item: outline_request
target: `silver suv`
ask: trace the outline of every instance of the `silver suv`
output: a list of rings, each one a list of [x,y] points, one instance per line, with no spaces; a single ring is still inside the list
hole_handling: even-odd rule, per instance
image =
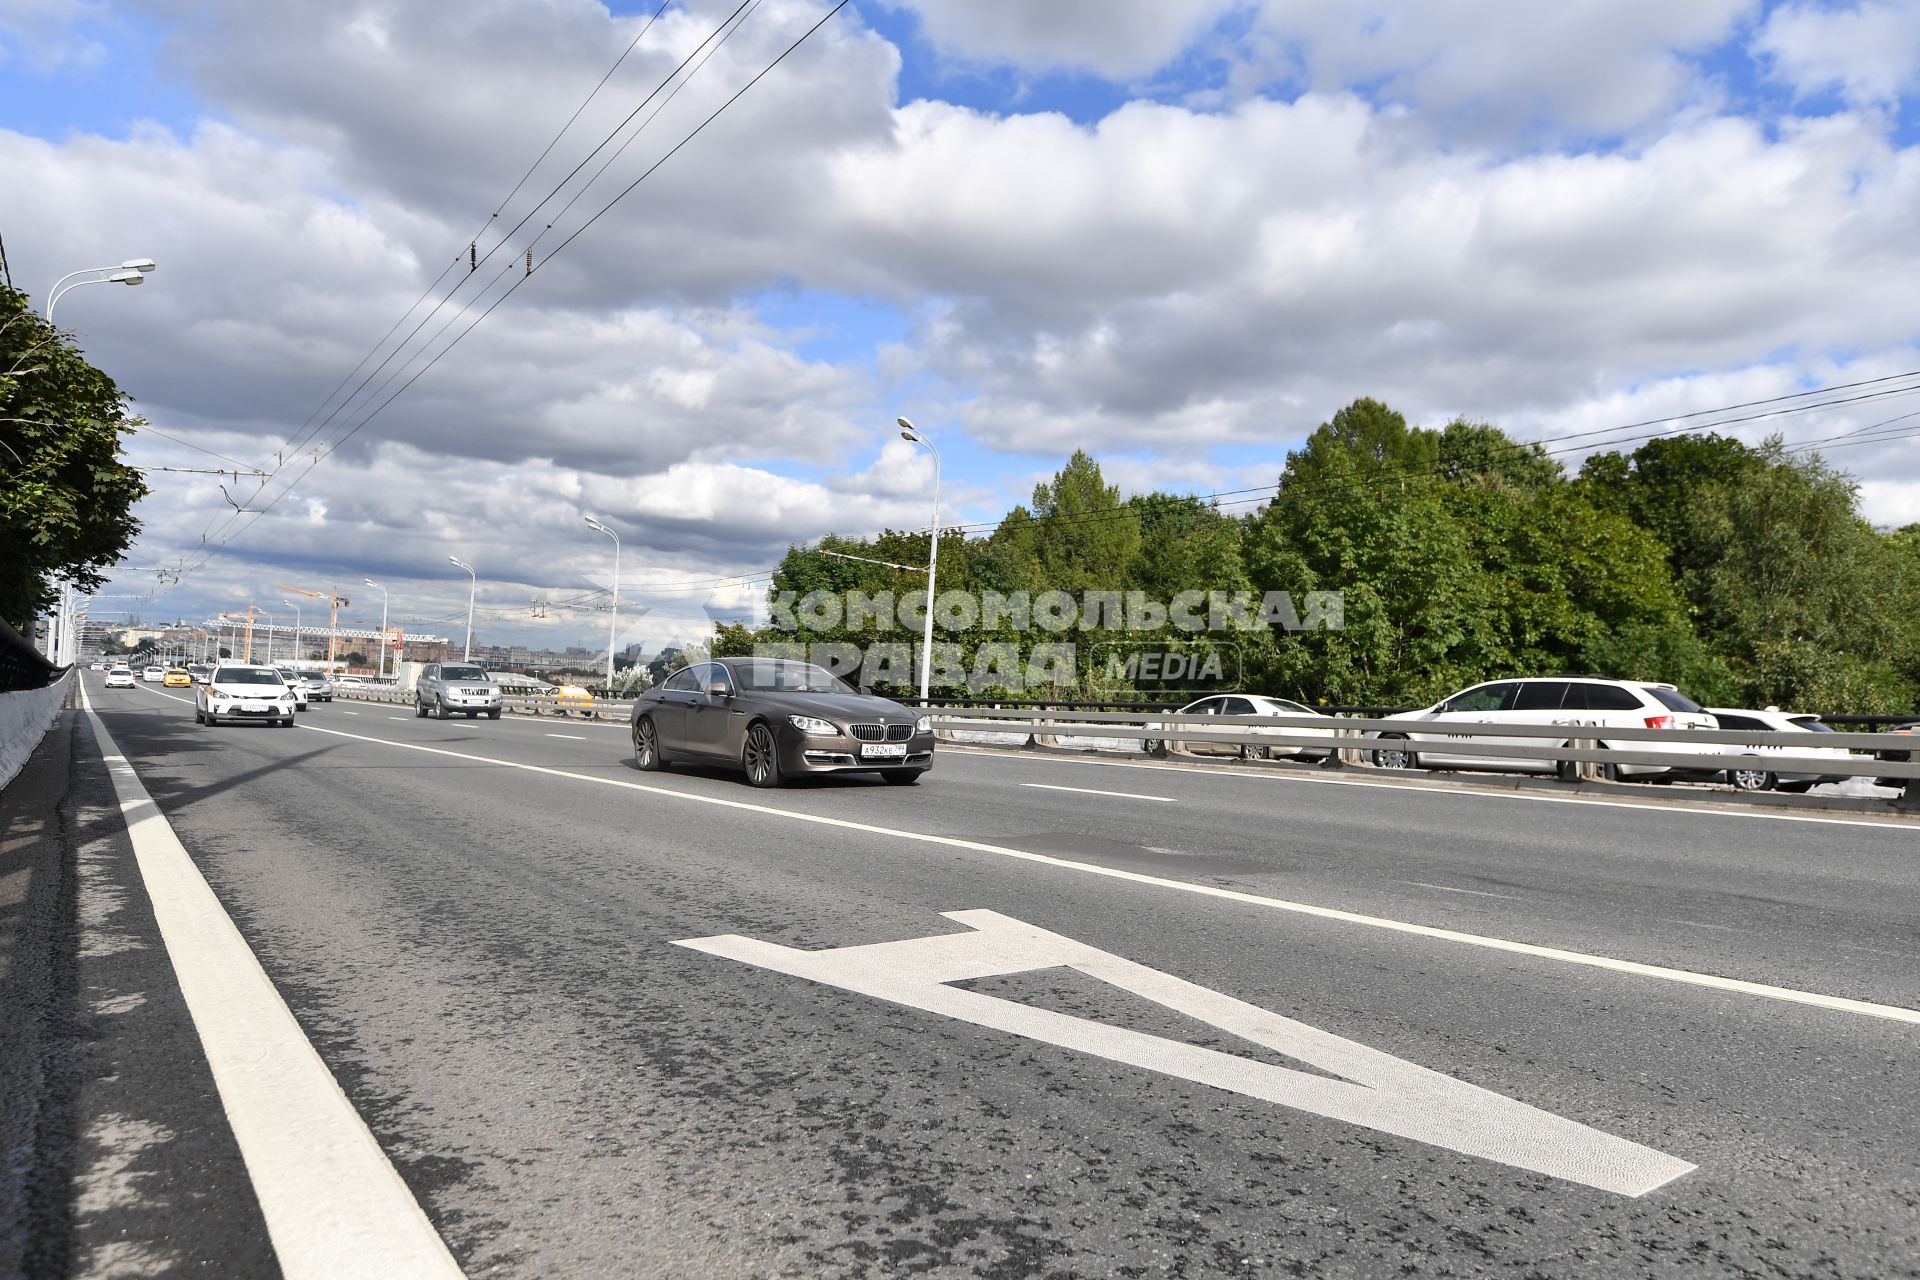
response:
[[[443,720],[461,712],[473,719],[483,713],[493,719],[501,718],[503,705],[500,687],[491,674],[475,663],[428,663],[419,676],[415,688],[417,717],[427,717],[431,712]]]

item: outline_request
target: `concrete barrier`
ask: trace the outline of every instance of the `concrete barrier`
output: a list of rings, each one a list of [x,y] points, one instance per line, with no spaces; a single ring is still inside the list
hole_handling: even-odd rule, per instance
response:
[[[45,734],[64,701],[74,676],[69,672],[46,687],[39,689],[0,693],[0,789],[15,778]]]

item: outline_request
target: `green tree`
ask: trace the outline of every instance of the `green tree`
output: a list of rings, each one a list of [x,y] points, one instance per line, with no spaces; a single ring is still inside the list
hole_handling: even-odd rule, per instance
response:
[[[67,577],[84,590],[100,586],[103,570],[119,561],[141,527],[131,509],[149,491],[139,473],[119,460],[123,436],[141,423],[128,412],[128,397],[29,307],[25,293],[0,287],[0,615],[20,629],[55,599],[55,579]]]
[[[1052,480],[1035,486],[1031,512],[1038,527],[1035,548],[1042,588],[1070,591],[1123,589],[1140,547],[1139,515],[1120,500],[1117,487],[1106,484],[1097,463],[1086,452],[1077,450]]]

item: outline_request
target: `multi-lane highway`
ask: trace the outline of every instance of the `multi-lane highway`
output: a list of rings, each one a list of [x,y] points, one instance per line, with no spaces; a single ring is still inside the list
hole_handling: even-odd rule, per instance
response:
[[[198,727],[180,690],[105,690],[86,677],[92,708],[404,1185],[440,1237],[470,1275],[1664,1275],[1901,1276],[1920,1272],[1920,825],[1437,790],[1372,780],[948,751],[919,788],[839,780],[767,793],[719,771],[636,772],[621,728],[543,720],[433,722],[375,703],[318,707],[288,729]],[[127,1089],[111,1109],[125,1132],[172,1135],[133,1145],[123,1196],[75,1211],[82,1244],[124,1227],[152,1257],[245,1270],[269,1257],[264,1221],[297,1182],[234,1154],[248,1101],[214,1094],[179,998],[144,988],[147,1042],[180,1046],[172,1060],[128,1059],[189,1097]],[[99,931],[152,932],[141,886],[159,873],[101,800],[91,808]],[[83,721],[75,757],[107,797],[101,742]],[[232,1032],[195,1009],[207,1056]]]

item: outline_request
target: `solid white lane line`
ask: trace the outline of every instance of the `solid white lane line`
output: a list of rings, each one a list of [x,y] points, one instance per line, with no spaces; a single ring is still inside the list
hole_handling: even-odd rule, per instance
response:
[[[550,732],[543,735],[549,738],[555,738],[575,740],[586,740],[585,735],[580,735],[553,733]]]
[[[1459,888],[1423,882],[1396,880],[1397,883],[1432,889],[1451,893],[1500,899],[1512,901],[1520,901],[1518,896]]]
[[[458,1277],[461,1270],[359,1114],[349,1102],[82,691],[82,704],[101,747],[163,940],[209,1062],[221,1101],[252,1181],[281,1269],[292,1280],[376,1274],[386,1277]]]
[[[943,743],[940,750],[1035,763],[1043,761],[1061,764],[1184,773],[1195,773],[1257,781],[1374,788],[1453,798],[1467,797],[1627,809],[1646,814],[1673,814],[1841,825],[1910,832],[1920,830],[1920,825],[1903,819],[1843,818],[1812,814],[1770,812],[1691,807],[1669,801],[1644,802],[1473,788],[1469,785],[1380,780],[1274,771],[1021,754],[1014,750],[969,744]]]
[[[1177,798],[1121,792],[1089,789],[1039,783],[1019,783],[1023,787],[1117,798],[1123,798],[1147,801],[1171,803],[1177,802]]]
[[[875,834],[915,842],[969,850],[1147,886],[1444,941],[1695,986],[1919,1025],[1920,1010],[1840,997],[1412,923],[1108,867],[966,839],[886,827],[610,777],[600,776],[307,725],[308,730],[360,741],[594,784],[611,786],[676,800],[763,814],[799,822]]]

